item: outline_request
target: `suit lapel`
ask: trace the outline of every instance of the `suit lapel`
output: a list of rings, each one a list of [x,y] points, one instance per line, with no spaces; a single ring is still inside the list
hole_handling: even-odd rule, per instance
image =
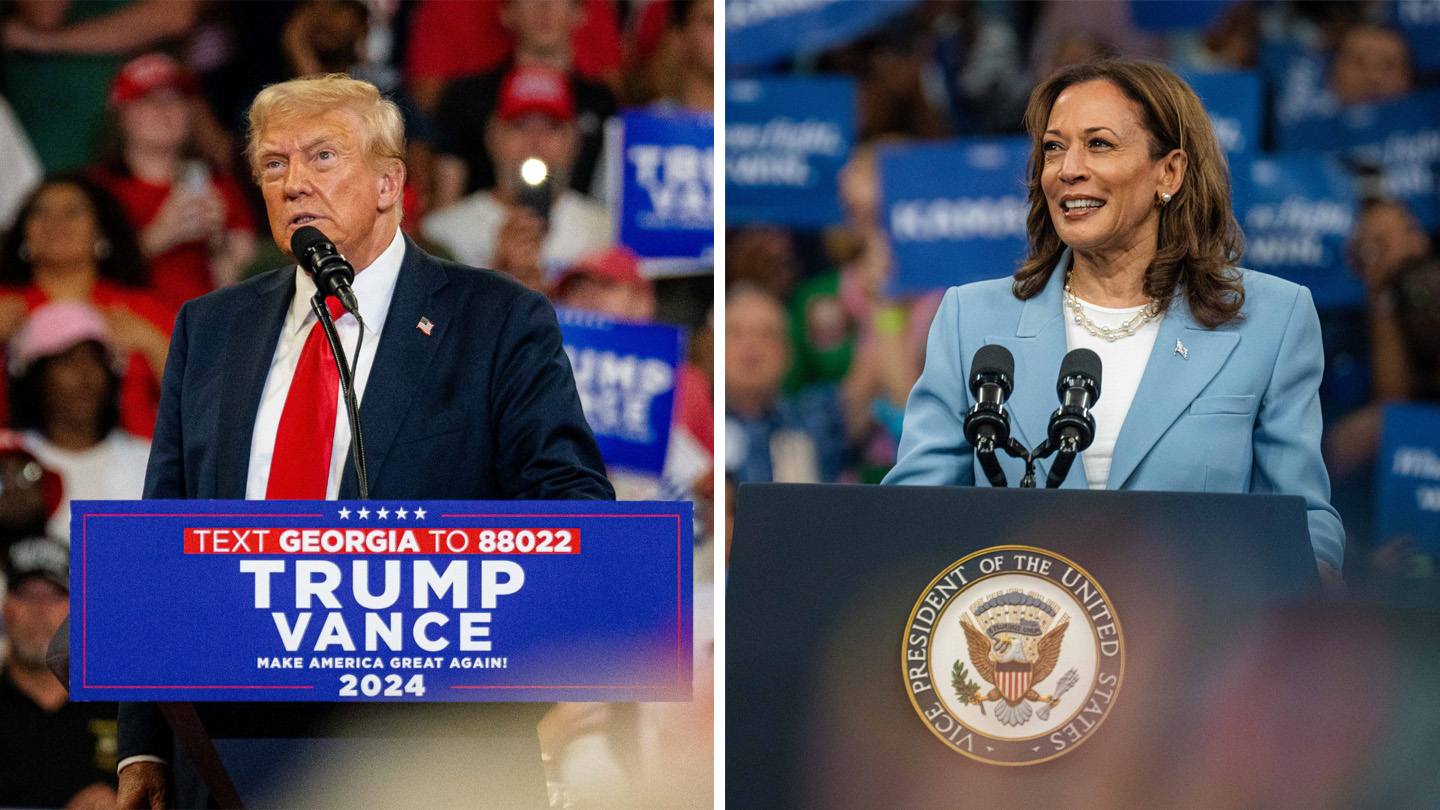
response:
[[[434,353],[444,338],[455,312],[456,300],[435,294],[448,283],[448,275],[438,262],[424,253],[406,236],[406,250],[360,410],[360,418],[366,452],[368,473],[372,488],[409,409],[410,403]],[[358,496],[352,455],[347,461],[341,484],[340,499],[352,499]],[[434,324],[428,335],[416,327],[423,316]]]
[[[254,287],[257,298],[254,310],[242,309],[231,323],[226,346],[226,359],[222,366],[226,371],[218,417],[217,479],[215,497],[245,499],[253,429],[265,383],[289,306],[294,294],[294,266],[275,273],[274,278]]]
[[[1020,319],[1014,335],[987,335],[985,343],[1000,345],[1010,350],[1015,359],[1015,382],[1031,395],[1024,397],[1013,391],[1010,404],[1012,434],[1030,450],[1047,437],[1050,416],[1059,405],[1053,384],[1067,348],[1065,325],[1062,315],[1063,278],[1069,265],[1070,251],[1066,249],[1045,287],[1039,294],[1023,303]],[[1048,460],[1039,463],[1048,467]]]
[[[1232,331],[1209,330],[1194,322],[1184,295],[1176,295],[1164,318],[1141,380],[1116,441],[1107,488],[1114,490],[1122,488],[1154,445],[1220,370],[1239,341],[1239,335]],[[1177,350],[1177,341],[1185,347],[1188,356],[1182,357]]]

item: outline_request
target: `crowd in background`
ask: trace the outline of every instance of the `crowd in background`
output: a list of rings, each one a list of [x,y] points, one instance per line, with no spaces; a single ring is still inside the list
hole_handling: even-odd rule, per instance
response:
[[[403,231],[431,254],[505,272],[563,305],[626,320],[666,322],[688,328],[688,355],[679,379],[665,494],[696,501],[696,518],[709,515],[713,450],[711,346],[712,269],[658,278],[617,236],[614,172],[606,169],[608,122],[627,107],[710,113],[713,105],[714,0],[312,0],[248,3],[219,0],[11,0],[0,8],[0,338],[9,384],[0,388],[0,491],[0,533],[7,573],[0,641],[0,806],[100,807],[114,804],[114,707],[72,704],[43,668],[44,642],[64,615],[70,499],[140,498],[170,332],[180,305],[195,297],[288,263],[265,229],[263,204],[243,154],[248,103],[264,85],[297,77],[341,71],[374,83],[403,109],[407,135]],[[695,707],[562,705],[542,728],[556,793],[569,806],[639,806],[710,793],[710,705],[704,680],[697,680]],[[550,193],[521,200],[520,165],[532,157],[545,161]],[[700,630],[709,610],[697,611],[697,673],[709,676],[711,635]],[[709,606],[709,562],[697,553],[696,605]],[[704,551],[712,530],[708,518],[697,522],[696,543]]]
[[[1004,2],[918,2],[843,46],[769,67],[739,71],[741,76],[847,75],[856,80],[856,144],[836,184],[844,222],[817,231],[730,220],[726,240],[726,482],[878,482],[893,463],[906,399],[923,366],[926,335],[943,290],[901,298],[887,292],[896,269],[883,219],[877,149],[927,140],[1024,133],[1022,119],[1031,88],[1059,67],[1108,54],[1159,59],[1180,72],[1256,71],[1265,84],[1262,155],[1275,152],[1281,124],[1371,103],[1390,102],[1440,83],[1417,72],[1406,38],[1391,26],[1392,2],[1233,2],[1207,28],[1156,33],[1136,27],[1129,2]],[[1354,583],[1432,578],[1430,560],[1415,553],[1409,538],[1374,538],[1374,484],[1383,404],[1406,400],[1440,402],[1440,266],[1433,239],[1404,201],[1385,197],[1368,174],[1357,172],[1364,199],[1347,242],[1348,269],[1365,285],[1365,304],[1322,311],[1327,373],[1322,389],[1326,456],[1337,505],[1347,528],[1346,576]],[[1299,81],[1309,82],[1308,95],[1293,92]]]

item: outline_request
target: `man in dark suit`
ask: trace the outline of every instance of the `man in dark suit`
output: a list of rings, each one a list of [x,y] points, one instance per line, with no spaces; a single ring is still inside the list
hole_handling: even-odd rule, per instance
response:
[[[501,274],[440,261],[423,253],[399,231],[404,180],[403,131],[398,111],[369,84],[342,77],[319,77],[272,85],[258,96],[251,108],[248,156],[264,196],[274,241],[286,252],[293,232],[307,223],[324,231],[357,270],[354,286],[364,324],[348,313],[335,319],[342,343],[352,359],[363,327],[356,380],[372,498],[493,499],[614,498],[592,435],[585,422],[552,307],[540,296]],[[178,316],[163,380],[161,403],[145,486],[146,498],[348,498],[357,495],[349,432],[333,363],[309,302],[316,288],[306,274],[289,266],[187,303]],[[534,773],[511,792],[501,787],[474,800],[502,806],[546,806],[535,727],[545,705],[468,706],[460,715],[438,706],[406,706],[407,716],[425,714],[485,741],[466,740],[484,770]],[[183,759],[160,712],[151,704],[122,704],[120,712],[120,807],[146,807],[165,801],[170,764]],[[306,737],[334,715],[323,704],[203,704],[198,707],[207,731],[215,738]],[[179,807],[209,801],[191,769],[175,767],[172,784]],[[347,707],[347,713],[389,713],[395,706]]]

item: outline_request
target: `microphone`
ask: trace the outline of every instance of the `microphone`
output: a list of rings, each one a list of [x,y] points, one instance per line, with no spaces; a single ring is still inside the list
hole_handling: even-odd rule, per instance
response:
[[[1047,440],[1061,451],[1047,479],[1047,488],[1058,487],[1067,476],[1075,455],[1089,447],[1094,440],[1095,422],[1090,410],[1101,395],[1101,360],[1094,351],[1081,348],[1069,352],[1062,362],[1056,390],[1062,406],[1051,416]]]
[[[974,447],[981,466],[992,486],[1006,487],[1006,478],[994,455],[996,447],[1005,448],[1010,440],[1009,416],[1005,409],[1005,403],[1013,389],[1014,357],[1004,346],[984,345],[974,355],[968,388],[975,400],[964,420],[963,429],[966,440]]]
[[[291,238],[291,250],[302,269],[311,276],[323,297],[335,296],[344,308],[359,318],[358,303],[351,287],[355,272],[348,260],[339,252],[333,242],[317,228],[307,225],[297,229]]]

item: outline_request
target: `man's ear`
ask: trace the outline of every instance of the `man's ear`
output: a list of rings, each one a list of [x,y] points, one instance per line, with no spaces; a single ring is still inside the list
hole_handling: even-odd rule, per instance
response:
[[[384,169],[376,178],[378,193],[377,211],[385,212],[402,202],[404,185],[406,177],[406,167],[402,161],[396,159],[387,161]]]

